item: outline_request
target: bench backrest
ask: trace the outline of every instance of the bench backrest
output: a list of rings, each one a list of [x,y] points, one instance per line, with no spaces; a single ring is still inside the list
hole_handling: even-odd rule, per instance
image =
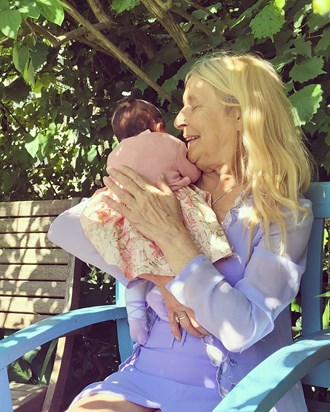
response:
[[[58,248],[47,239],[47,233],[52,220],[62,212],[78,203],[79,199],[72,200],[32,201],[0,202],[0,329],[3,336],[15,330],[20,329],[47,317],[73,309],[78,307],[81,263],[63,250]],[[46,395],[46,402],[54,404],[53,396],[54,391],[58,391],[55,397],[60,398],[60,393],[65,388],[59,389],[61,382],[54,387],[54,383],[59,380],[60,375],[64,387],[67,370],[67,363],[65,357],[70,356],[72,343],[65,339],[61,339],[57,346],[56,358],[51,378],[51,382]],[[49,407],[44,407],[44,410],[51,411]],[[24,400],[18,402],[23,404]]]
[[[323,330],[322,317],[324,309],[324,299],[318,296],[324,292],[323,287],[323,269],[324,247],[324,231],[325,219],[330,219],[330,182],[323,182],[321,183],[313,183],[310,189],[306,195],[313,203],[313,208],[314,220],[311,234],[308,245],[308,249],[306,270],[302,278],[301,289],[302,321],[302,333],[303,337],[315,332]],[[330,367],[330,360],[328,360],[309,373],[303,380],[304,383],[315,386],[324,387],[329,387]]]

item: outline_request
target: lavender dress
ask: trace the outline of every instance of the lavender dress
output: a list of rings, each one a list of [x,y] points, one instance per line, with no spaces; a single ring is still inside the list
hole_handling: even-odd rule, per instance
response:
[[[262,230],[257,227],[252,238],[251,254],[249,254],[249,232],[244,229],[242,216],[247,213],[252,199],[248,199],[245,203],[233,209],[227,214],[223,227],[228,239],[234,250],[234,255],[212,264],[202,255],[195,257],[167,287],[180,302],[195,311],[197,321],[212,334],[201,340],[183,332],[181,342],[175,340],[166,321],[166,310],[161,301],[154,298],[150,292],[149,301],[155,311],[148,341],[143,346],[137,345],[132,356],[122,364],[119,371],[111,375],[102,382],[93,383],[83,390],[73,402],[86,395],[107,392],[115,393],[130,401],[151,408],[159,408],[164,412],[188,411],[193,412],[211,412],[220,400],[252,369],[275,350],[292,342],[289,304],[298,291],[301,277],[305,269],[306,249],[312,223],[312,213],[295,224],[288,214],[287,223],[288,251],[283,257],[273,251],[278,247],[279,232],[276,227],[271,227],[271,250],[266,248]],[[50,230],[49,237],[53,242],[82,259],[99,267],[104,271],[113,273],[112,269],[97,255],[79,228],[79,215],[81,208],[76,207],[57,217]],[[272,410],[272,412],[307,411],[301,387],[299,383],[291,389]],[[301,205],[311,209],[309,200],[301,199]],[[82,236],[77,245],[76,236]]]

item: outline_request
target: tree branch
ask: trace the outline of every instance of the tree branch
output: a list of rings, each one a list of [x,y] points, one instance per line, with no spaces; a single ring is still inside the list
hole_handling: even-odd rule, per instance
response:
[[[150,13],[154,15],[157,19],[163,26],[171,36],[179,48],[186,59],[189,60],[192,54],[187,37],[175,20],[172,15],[169,11],[168,7],[171,2],[164,3],[159,0],[156,2],[153,0],[140,0],[143,5],[148,9]],[[160,7],[160,1],[163,4]],[[166,7],[163,6],[166,5]]]
[[[61,3],[66,11],[75,21],[79,23],[87,29],[89,33],[93,35],[94,39],[98,42],[115,57],[127,66],[130,70],[144,81],[158,93],[161,97],[171,101],[171,95],[162,89],[158,84],[153,81],[131,60],[130,60],[129,56],[122,51],[108,39],[99,31],[87,20],[70,4],[64,1],[61,2]]]
[[[107,14],[102,6],[100,1],[98,0],[87,0],[87,1],[95,16],[98,20],[99,22],[104,23],[109,22],[114,23],[114,22]]]
[[[2,105],[3,110],[7,112],[16,122],[21,129],[22,129],[25,134],[29,134],[29,133],[25,128],[24,126],[19,120],[11,111],[1,100],[0,102],[1,107]]]
[[[184,1],[192,6],[197,10],[201,10],[203,11],[211,17],[216,20],[218,20],[220,19],[216,16],[205,7],[204,7],[197,3],[193,1],[189,0],[184,0]]]
[[[59,46],[71,40],[76,40],[90,32],[84,27],[80,27],[64,34],[57,36],[58,43],[58,47]],[[99,23],[93,24],[94,28],[100,31],[107,29],[111,26],[114,25],[118,25],[118,23],[114,22],[101,22],[103,23]]]
[[[169,11],[172,7],[173,6],[173,2],[172,0],[168,0],[165,2],[161,0],[154,0],[155,4],[156,2],[160,8],[165,12]]]
[[[199,30],[203,32],[209,37],[213,34],[212,33],[210,29],[209,29],[205,26],[196,18],[181,8],[178,7],[174,5],[172,8],[172,11],[177,14],[179,15],[196,26]]]
[[[56,47],[58,46],[58,42],[57,38],[47,30],[46,29],[42,27],[37,25],[34,21],[30,19],[26,19],[26,23],[32,32],[40,33],[43,37],[50,41],[53,46]]]

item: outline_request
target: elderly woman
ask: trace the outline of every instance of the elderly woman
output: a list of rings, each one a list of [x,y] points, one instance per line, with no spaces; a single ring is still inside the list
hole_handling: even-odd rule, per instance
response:
[[[181,130],[188,144],[188,158],[202,171],[199,186],[212,194],[212,206],[223,227],[234,252],[232,256],[212,264],[195,246],[183,221],[178,201],[160,175],[157,189],[151,186],[140,176],[124,165],[112,170],[104,182],[123,202],[117,203],[107,197],[108,204],[132,222],[143,234],[157,243],[165,255],[174,274],[174,279],[144,274],[145,279],[157,284],[162,295],[149,292],[148,301],[155,314],[147,344],[137,346],[132,356],[121,365],[120,370],[103,381],[89,385],[71,404],[69,411],[175,412],[179,411],[210,412],[232,388],[253,368],[274,351],[291,342],[291,334],[289,304],[298,292],[301,277],[305,269],[306,249],[312,222],[311,203],[301,195],[308,189],[311,177],[311,162],[300,135],[294,125],[291,107],[285,95],[283,85],[271,64],[253,55],[237,55],[221,53],[199,60],[187,75],[182,108],[175,121],[175,126]],[[64,241],[68,231],[78,234],[78,223],[64,213],[53,226],[51,240],[75,254],[75,250]],[[272,411],[307,411],[301,385],[295,385]],[[81,239],[79,257],[107,270],[106,265],[95,257],[95,251]]]

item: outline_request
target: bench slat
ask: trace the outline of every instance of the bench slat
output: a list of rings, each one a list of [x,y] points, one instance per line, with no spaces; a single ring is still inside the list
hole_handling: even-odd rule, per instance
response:
[[[55,248],[56,246],[51,242],[47,238],[47,233],[7,233],[5,234],[0,234],[0,248]]]
[[[68,262],[68,258],[69,254],[61,249],[0,249],[0,264],[40,264],[65,264]]]
[[[14,297],[2,296],[0,300],[0,312],[26,313],[32,313],[53,314],[57,314],[63,312],[64,306],[64,299],[54,298],[42,298],[20,297]]]
[[[72,200],[66,199],[64,200],[53,200],[31,201],[0,202],[0,217],[16,216],[46,216],[51,215],[56,216],[79,202],[75,199]]]
[[[34,323],[44,319],[48,317],[48,315],[30,314],[24,314],[8,313],[0,312],[0,322],[2,326],[2,328],[7,329],[22,329],[20,328],[26,327]]]
[[[36,233],[43,232],[47,232],[51,223],[56,217],[32,217],[5,218],[0,219],[0,233],[14,233],[18,232],[21,233],[38,232]]]
[[[0,280],[0,295],[7,296],[15,296],[54,297],[65,297],[66,287],[65,282],[52,281],[50,282],[36,281],[32,281]]]
[[[67,265],[61,265],[53,264],[45,265],[47,264],[40,265],[26,264],[22,265],[10,264],[0,264],[0,280],[15,280],[45,280],[52,281],[50,280],[66,281],[68,276],[68,269]]]

